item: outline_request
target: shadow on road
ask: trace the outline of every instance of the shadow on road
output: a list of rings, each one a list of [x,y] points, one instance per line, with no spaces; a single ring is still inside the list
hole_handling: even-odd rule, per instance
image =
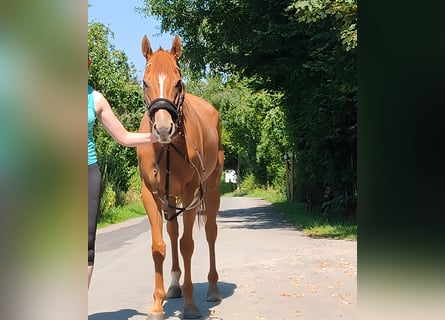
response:
[[[233,283],[221,282],[218,281],[218,287],[223,298],[223,301],[217,302],[206,302],[206,297],[208,286],[208,282],[200,283],[194,283],[194,293],[195,301],[204,318],[210,314],[210,310],[224,301],[224,299],[233,295],[235,290],[237,286]],[[164,310],[165,318],[167,319],[170,317],[178,317],[182,318],[182,314],[184,305],[184,298],[182,297],[180,298],[175,298],[167,299],[164,305]]]
[[[147,316],[147,314],[141,313],[133,309],[122,309],[117,311],[111,312],[106,312],[96,313],[88,316],[88,320],[127,320],[136,315]]]
[[[288,228],[296,229],[293,225],[285,220],[274,211],[272,206],[268,205],[261,206],[244,209],[235,209],[219,211],[218,216],[218,226],[223,228],[242,229],[265,229]]]
[[[138,223],[123,227],[120,228],[111,232],[106,232],[100,233],[96,236],[101,240],[96,242],[96,251],[106,251],[113,250],[127,246],[132,245],[129,241],[128,235],[132,235],[135,237],[141,234],[143,234],[149,231],[149,225],[148,220],[142,219]]]

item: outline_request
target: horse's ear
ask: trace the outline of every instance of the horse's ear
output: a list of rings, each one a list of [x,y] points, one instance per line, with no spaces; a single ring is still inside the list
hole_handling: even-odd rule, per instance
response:
[[[144,57],[148,60],[151,56],[153,54],[153,50],[152,49],[149,41],[147,36],[145,34],[142,40],[142,53]]]
[[[173,41],[172,45],[171,52],[175,57],[177,60],[180,56],[182,51],[182,46],[180,37],[177,35],[176,35]]]

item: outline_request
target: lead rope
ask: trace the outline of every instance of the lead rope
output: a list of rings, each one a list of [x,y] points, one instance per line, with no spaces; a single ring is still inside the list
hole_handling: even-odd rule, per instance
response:
[[[167,145],[166,164],[166,178],[165,182],[164,199],[163,210],[164,216],[166,220],[169,220],[168,213],[169,204],[168,206],[169,190],[169,185],[170,165],[170,145],[171,144]]]
[[[163,210],[164,218],[168,221],[174,220],[175,219],[183,212],[187,210],[193,209],[195,204],[192,202],[189,207],[185,208],[179,208],[175,206],[170,206],[168,201],[169,199],[169,177],[171,172],[170,169],[170,146],[174,146],[172,147],[181,155],[182,155],[178,149],[172,144],[168,144],[166,150],[167,148],[166,159],[166,171],[165,186],[164,193]],[[169,217],[168,212],[169,207],[170,208],[177,210],[173,216]],[[164,146],[158,158],[159,162],[163,152],[162,152],[165,148]],[[198,171],[198,175],[199,177],[199,173]]]
[[[158,192],[159,190],[157,181],[157,177],[159,169],[159,164],[161,160],[165,148],[166,147],[162,146],[161,151],[158,155],[157,159],[156,160],[156,164],[154,170],[154,177],[155,191],[153,191],[153,194],[157,194],[159,198],[159,194]]]

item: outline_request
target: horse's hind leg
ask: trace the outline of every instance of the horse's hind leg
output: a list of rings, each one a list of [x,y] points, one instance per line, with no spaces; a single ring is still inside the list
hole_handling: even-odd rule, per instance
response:
[[[217,226],[216,219],[220,204],[220,196],[219,185],[212,189],[207,190],[206,197],[205,196],[206,206],[207,218],[205,226],[206,237],[208,244],[209,249],[210,267],[208,275],[208,280],[209,286],[207,294],[207,301],[214,302],[221,301],[222,297],[217,287],[218,275],[216,268],[215,245],[216,240],[218,231]]]
[[[179,281],[180,280],[181,272],[179,264],[178,249],[178,238],[179,234],[178,230],[179,228],[177,218],[167,222],[167,231],[169,235],[171,244],[172,258],[171,278],[171,282],[169,288],[167,292],[167,298],[179,298],[182,294]]]
[[[183,213],[184,229],[183,234],[180,241],[180,248],[183,259],[184,265],[184,282],[183,286],[184,296],[184,308],[183,319],[193,319],[200,318],[201,314],[194,301],[193,294],[194,290],[191,275],[191,259],[194,251],[193,228],[196,213],[196,209],[191,210]]]

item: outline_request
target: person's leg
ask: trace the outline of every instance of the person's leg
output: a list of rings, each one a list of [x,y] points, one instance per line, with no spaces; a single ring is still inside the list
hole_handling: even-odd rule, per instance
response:
[[[91,279],[93,271],[94,265],[88,265],[88,288],[89,288],[91,281]]]
[[[93,271],[94,266],[95,250],[95,244],[97,225],[98,216],[101,193],[101,175],[98,164],[88,165],[88,288],[89,288]]]

